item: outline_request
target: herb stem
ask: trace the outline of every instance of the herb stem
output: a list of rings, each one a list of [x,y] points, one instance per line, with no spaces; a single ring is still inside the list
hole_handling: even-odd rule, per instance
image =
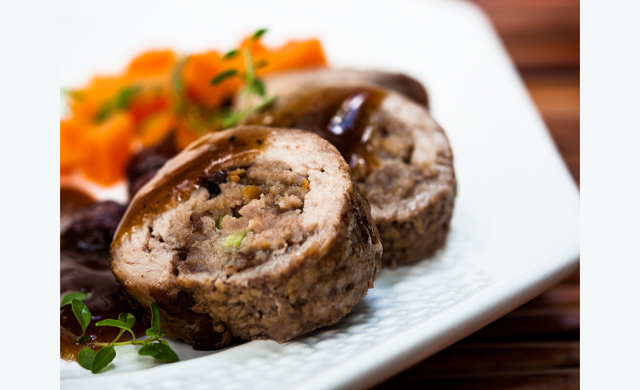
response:
[[[125,330],[126,329],[121,329],[118,335],[111,343],[111,344],[115,344],[120,337],[121,337]]]
[[[134,345],[144,345],[149,343],[145,342],[148,340],[130,340],[132,341],[117,342],[107,343],[97,342],[93,342],[90,344],[102,347],[113,346]]]
[[[244,49],[243,47],[243,53],[246,71],[246,75],[247,79],[251,81],[255,78],[252,57],[249,48],[245,47]],[[252,85],[250,81],[247,85]]]
[[[134,344],[130,341],[126,341],[128,342],[110,343],[95,342],[89,343],[96,346],[104,347],[113,346],[120,346]]]
[[[98,373],[110,364],[116,357],[116,352],[114,347],[128,345],[142,345],[137,354],[144,356],[151,356],[158,360],[168,362],[177,362],[179,358],[166,341],[159,339],[167,335],[162,332],[159,308],[155,303],[151,303],[151,326],[146,332],[149,338],[142,340],[137,340],[132,328],[135,324],[135,316],[126,312],[120,313],[117,320],[113,319],[107,319],[97,322],[95,326],[108,326],[120,328],[119,333],[112,342],[108,343],[90,341],[92,336],[85,336],[87,328],[91,321],[91,314],[89,308],[81,301],[87,298],[87,294],[82,292],[72,292],[64,296],[61,301],[60,307],[71,304],[73,312],[83,331],[81,336],[75,340],[83,344],[77,356],[78,363],[84,368],[90,370],[93,374]],[[126,331],[130,332],[133,339],[129,341],[117,342]],[[60,326],[61,331],[76,337],[70,330]],[[87,346],[103,347],[97,352]]]
[[[105,347],[113,345],[113,346],[134,345],[145,345],[153,343],[155,341],[159,340],[159,337],[155,336],[153,336],[147,339],[143,340],[133,340],[121,342],[116,342],[117,340],[120,336],[118,336],[114,341],[110,343],[93,342],[90,344],[98,346]]]

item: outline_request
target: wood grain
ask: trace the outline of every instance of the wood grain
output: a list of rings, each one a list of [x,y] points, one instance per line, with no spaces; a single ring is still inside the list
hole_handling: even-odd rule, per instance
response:
[[[531,389],[580,389],[580,278],[579,271],[543,294],[461,341],[379,385],[377,389]],[[567,166],[578,186],[580,182],[580,10],[579,0],[474,0],[489,16],[519,71]]]

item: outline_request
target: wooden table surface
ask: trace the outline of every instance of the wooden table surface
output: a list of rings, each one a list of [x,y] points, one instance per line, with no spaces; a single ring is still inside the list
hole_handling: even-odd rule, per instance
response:
[[[579,389],[580,341],[580,271],[531,301],[461,341],[399,374],[376,387],[382,389]],[[516,65],[576,183],[580,184],[580,9],[579,0],[472,0],[488,14]]]

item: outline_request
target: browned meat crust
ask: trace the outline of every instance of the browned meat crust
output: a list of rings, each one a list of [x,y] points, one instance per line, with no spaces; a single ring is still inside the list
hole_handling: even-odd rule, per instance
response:
[[[307,88],[324,84],[339,84],[345,86],[352,84],[370,83],[388,89],[398,92],[408,97],[415,102],[426,107],[430,106],[427,91],[420,82],[405,74],[372,70],[339,69],[327,68],[312,68],[304,70],[287,71],[271,74],[265,79],[266,87],[270,94],[279,95],[287,94],[299,88]]]

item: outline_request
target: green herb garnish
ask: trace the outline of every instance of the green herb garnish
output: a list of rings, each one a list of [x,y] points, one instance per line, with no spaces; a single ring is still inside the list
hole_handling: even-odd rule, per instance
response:
[[[177,61],[172,70],[171,77],[171,91],[175,100],[175,110],[177,114],[182,114],[184,111],[186,106],[185,97],[184,86],[184,82],[182,77],[182,73],[186,64],[188,57],[184,57]]]
[[[222,213],[221,215],[219,215],[216,221],[216,225],[215,223],[216,228],[220,230],[221,228],[221,223],[224,216]]]
[[[147,328],[146,334],[150,336],[156,336],[162,334],[161,329],[160,314],[158,306],[154,303],[152,303],[150,307],[151,307],[152,315],[151,322],[151,326],[148,330]]]
[[[116,355],[115,349],[113,345],[109,345],[102,348],[94,355],[90,365],[92,373],[96,374],[103,370],[110,363],[115,359]]]
[[[259,61],[255,63],[254,64],[254,69],[258,69],[263,67],[267,65],[268,63],[265,59]]]
[[[141,86],[128,86],[121,89],[117,94],[107,101],[103,102],[95,116],[95,122],[102,122],[115,112],[125,110],[129,107],[136,95],[141,91]]]
[[[247,231],[243,230],[242,232],[233,233],[226,237],[223,243],[222,244],[223,247],[232,247],[239,248],[241,244],[242,241],[246,235]]]
[[[215,77],[211,80],[210,84],[212,85],[216,85],[227,79],[237,75],[237,70],[233,69],[231,69],[220,73]]]
[[[79,339],[80,341],[84,338],[87,328],[91,321],[91,315],[90,311],[86,305],[81,301],[77,299],[72,299],[71,302],[72,310],[76,318],[80,324],[82,329],[82,333]]]
[[[236,49],[233,49],[229,51],[223,56],[224,61],[225,60],[229,60],[236,57],[239,53],[240,52]]]
[[[268,30],[267,28],[263,28],[258,30],[253,34],[252,39],[255,41],[259,40]]]
[[[83,100],[83,94],[79,91],[62,88],[61,89],[61,95],[64,96],[68,97],[74,100],[79,101]]]
[[[151,356],[158,360],[169,362],[174,362],[178,361],[178,357],[176,353],[172,350],[167,342],[163,340],[159,340],[159,343],[146,345],[141,348],[138,353],[142,356]]]
[[[85,300],[88,296],[88,293],[82,292],[73,292],[66,294],[63,298],[60,304],[60,308],[68,304],[71,304],[71,301],[74,299],[81,301]]]
[[[184,82],[182,74],[189,57],[183,57],[173,66],[171,77],[171,90],[174,100],[174,111],[177,117],[186,122],[188,127],[200,136],[205,134],[213,129],[219,129],[223,120],[229,110],[226,106],[215,111],[209,108],[188,99],[186,94]]]
[[[244,85],[238,95],[240,100],[244,102],[245,108],[238,111],[229,111],[224,114],[222,122],[222,128],[232,127],[241,122],[253,112],[264,108],[274,102],[275,97],[266,98],[266,91],[264,83],[256,75],[256,69],[266,66],[267,62],[263,60],[254,63],[251,53],[251,47],[245,47],[240,50],[236,49],[230,50],[223,58],[227,60],[236,57],[240,52],[243,54],[245,65],[245,72],[241,72],[236,69],[228,69],[217,74],[210,82],[211,85],[217,85],[233,77],[240,77]],[[252,35],[251,44],[256,42],[269,30],[265,29],[259,29]],[[248,104],[257,96],[259,100],[257,104]]]
[[[91,365],[93,361],[96,354],[92,349],[85,346],[83,346],[78,355],[78,361],[80,365],[84,368],[88,370],[91,370]]]
[[[83,330],[82,335],[77,339],[84,344],[78,355],[78,362],[84,368],[89,370],[93,373],[98,373],[108,366],[116,356],[115,347],[125,345],[138,345],[142,346],[138,352],[139,356],[151,356],[158,360],[166,362],[177,362],[179,358],[166,341],[159,339],[167,335],[161,330],[160,312],[158,306],[154,303],[150,303],[151,313],[151,327],[145,332],[150,338],[143,340],[136,340],[136,336],[132,329],[136,322],[135,315],[128,313],[121,313],[117,319],[107,319],[97,322],[95,326],[109,326],[119,328],[120,332],[112,342],[106,343],[91,341],[85,335],[86,329],[92,319],[88,307],[82,303],[80,299],[86,299],[87,293],[74,292],[66,295],[62,298],[61,307],[70,303],[74,313]],[[132,335],[132,340],[124,342],[117,342],[125,331]],[[86,345],[102,347],[97,353]]]

